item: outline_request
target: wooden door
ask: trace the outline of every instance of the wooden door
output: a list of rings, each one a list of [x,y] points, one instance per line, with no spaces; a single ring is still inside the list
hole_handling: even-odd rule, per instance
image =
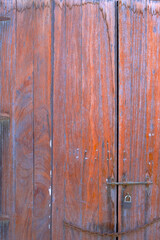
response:
[[[7,235],[0,228],[0,239],[5,240],[50,240],[118,240],[149,240],[160,239],[160,82],[160,1],[156,0],[50,0],[1,0],[0,6],[0,121],[7,115],[7,122],[0,122],[1,135],[0,144],[0,168],[4,164],[0,188],[5,190],[1,195],[0,206],[5,209],[0,213],[0,225],[7,221]]]
[[[54,70],[54,125],[54,154],[53,161],[56,165],[53,183],[55,187],[55,205],[53,209],[53,236],[57,239],[62,239],[62,235],[66,239],[100,239],[104,236],[108,239],[154,239],[159,237],[159,186],[159,154],[160,140],[159,136],[160,126],[159,122],[160,114],[160,87],[159,72],[160,52],[159,48],[160,28],[159,5],[158,1],[140,1],[128,1],[72,2],[55,2],[55,20],[54,24],[55,48],[54,57],[55,61]],[[125,203],[126,196],[130,197],[131,203]],[[118,231],[118,234],[109,234]],[[61,186],[62,192],[58,193]]]
[[[140,185],[128,186],[124,188],[119,187],[118,224],[120,231],[126,231],[130,229],[137,229],[141,227],[143,228],[137,232],[134,232],[128,236],[124,236],[119,239],[143,239],[151,240],[160,238],[160,222],[158,222],[160,215],[160,76],[160,14],[160,1],[141,1],[121,1],[119,5],[119,152],[119,181],[150,182],[154,184],[148,185]],[[125,209],[122,200],[127,192],[132,196],[132,204],[130,209]],[[151,225],[147,226],[148,222]]]
[[[82,5],[81,2],[55,2],[54,33],[54,66],[53,115],[53,163],[54,167],[53,176],[53,194],[54,198],[53,211],[53,235],[54,239],[87,239],[86,233],[73,230],[71,224],[83,229],[91,231],[91,235],[92,239],[97,239],[92,232],[105,232],[107,228],[109,232],[116,231],[116,202],[117,194],[116,189],[106,189],[106,178],[117,179],[117,152],[116,147],[117,143],[116,130],[116,114],[117,94],[115,78],[116,76],[116,51],[115,4],[114,0],[100,4],[98,2],[92,3],[84,2]]]

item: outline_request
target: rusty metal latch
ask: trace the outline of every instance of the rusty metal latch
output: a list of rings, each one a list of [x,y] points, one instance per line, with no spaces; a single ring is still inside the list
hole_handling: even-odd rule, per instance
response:
[[[131,185],[150,185],[154,183],[149,181],[145,182],[130,182],[132,181],[128,182],[108,182],[108,179],[106,179],[106,184],[111,186],[124,185],[124,186]]]
[[[10,18],[9,17],[1,16],[0,17],[0,23],[2,20],[2,22],[6,21],[10,21]]]

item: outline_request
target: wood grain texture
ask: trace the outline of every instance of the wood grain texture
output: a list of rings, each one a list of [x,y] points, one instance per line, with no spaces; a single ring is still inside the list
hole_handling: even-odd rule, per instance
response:
[[[99,15],[99,27],[100,25],[99,34],[99,50],[100,72],[99,114],[99,135],[100,139],[99,146],[100,150],[99,155],[99,215],[99,222],[100,228],[102,232],[107,231],[116,231],[116,193],[115,189],[109,188],[105,189],[106,179],[110,180],[117,179],[116,173],[117,171],[117,147],[116,136],[117,132],[116,127],[117,123],[116,114],[116,110],[115,106],[117,101],[116,82],[116,41],[115,10],[116,6],[114,0],[109,2],[105,2],[103,8],[105,10],[100,10]],[[107,14],[105,16],[103,11]]]
[[[8,22],[0,21],[0,111],[10,115],[10,130],[9,151],[4,166],[5,172],[3,176],[5,183],[2,200],[4,213],[10,216],[10,228],[6,240],[31,239],[77,240],[84,239],[100,240],[100,237],[93,236],[63,227],[63,219],[90,231],[111,232],[116,231],[116,188],[106,187],[106,178],[110,181],[142,181],[149,180],[153,181],[153,186],[147,187],[143,186],[119,187],[118,223],[119,231],[133,229],[158,217],[160,213],[159,205],[160,199],[159,156],[160,136],[160,89],[159,72],[160,52],[159,48],[160,36],[160,6],[158,1],[136,1],[122,0],[119,4],[119,170],[117,168],[116,104],[118,100],[116,92],[116,73],[115,1],[60,1],[55,2],[54,13],[50,9],[50,1],[17,1],[17,11],[15,11],[15,1],[4,0],[1,6],[0,14],[11,18]],[[150,240],[159,238],[159,222],[151,227],[121,239],[139,239]],[[132,208],[125,208],[124,197],[128,191],[132,197]],[[53,133],[53,181],[51,185],[51,152],[52,142],[50,142]],[[53,56],[55,60],[51,62],[51,31],[53,35],[54,46]],[[51,67],[53,69],[54,85],[51,89]],[[51,29],[51,14],[54,14],[53,21]],[[53,99],[53,109],[49,109]],[[117,180],[117,169],[120,173]],[[4,150],[7,152],[7,144]]]
[[[2,0],[0,3],[0,11],[2,15],[0,16],[10,17],[11,15],[9,14],[12,14],[16,8],[16,0]]]
[[[33,201],[33,53],[34,25],[34,9],[32,8],[26,11],[22,12],[17,12],[17,26],[16,37],[17,41],[16,46],[16,70],[15,93],[15,115],[15,138],[16,164],[16,215],[15,238],[17,240],[28,239],[32,239],[32,231]]]
[[[82,173],[82,199],[83,203],[82,208],[82,226],[92,231],[96,231],[99,230],[99,138],[98,134],[99,128],[99,66],[99,54],[98,50],[99,44],[98,18],[99,6],[92,4],[85,4],[82,9],[83,13],[82,18],[82,154],[83,158]],[[97,237],[91,237],[91,239],[97,239]],[[88,237],[83,234],[83,238]]]
[[[65,182],[64,178],[66,155],[66,148],[65,125],[65,115],[66,103],[65,97],[66,75],[66,62],[65,27],[66,26],[65,19],[65,8],[63,5],[62,10],[59,6],[55,5],[54,15],[54,66],[52,66],[54,70],[54,77],[53,100],[53,158],[53,184],[52,207],[52,239],[56,239],[59,240],[64,239],[64,231],[63,227],[65,194],[64,196]]]
[[[12,121],[13,117],[13,111],[14,107],[13,100],[14,93],[15,67],[16,62],[15,61],[15,51],[16,47],[15,40],[15,25],[16,21],[15,10],[10,12],[9,11],[11,5],[14,5],[14,0],[12,1],[3,1],[0,10],[0,16],[10,18],[10,21],[1,21],[0,24],[0,83],[0,113],[4,113],[10,117],[10,122],[8,127],[9,129],[10,136],[7,143],[5,147],[7,154],[6,160],[4,163],[3,180],[4,178],[5,188],[3,192],[4,194],[5,207],[3,204],[3,211],[10,216],[10,220],[9,229],[7,229],[8,235],[4,237],[7,239],[13,239],[14,233],[14,215],[15,211],[14,190],[14,180],[13,171],[14,167],[13,156],[14,151],[13,147],[14,143],[14,134],[12,135],[14,131],[14,125]],[[7,119],[2,119],[5,120]]]
[[[70,222],[80,226],[82,222],[82,157],[82,117],[82,58],[81,54],[82,48],[82,7],[80,6],[70,7],[66,7],[66,65],[66,93],[65,91],[66,99],[66,117],[65,115],[66,123],[66,160],[65,183],[65,219]],[[71,229],[66,229],[65,234],[65,239],[80,239],[80,233],[72,231]]]
[[[102,9],[98,6],[93,4],[85,4],[82,9],[83,13],[82,22],[82,138],[84,158],[83,160],[82,183],[82,198],[83,202],[82,215],[82,225],[83,227],[92,231],[107,232],[115,231],[115,214],[116,208],[115,204],[116,194],[115,189],[106,188],[106,179],[116,178],[116,166],[115,133],[115,100],[116,96],[115,89],[115,66],[114,62],[115,52],[115,10],[114,0],[110,5],[104,5]],[[84,239],[90,237],[83,234]],[[90,239],[98,239],[98,237],[93,237]]]
[[[34,5],[34,8],[39,9],[50,8],[51,4],[51,1],[49,0],[17,0],[16,3],[16,7],[18,11],[22,12],[33,7]]]
[[[89,236],[67,228],[62,232],[64,219],[71,223],[92,231],[114,231],[115,227],[115,206],[114,201],[116,197],[115,190],[107,189],[111,197],[111,201],[107,197],[105,185],[106,178],[116,177],[116,161],[115,134],[115,46],[115,7],[114,2],[100,6],[96,3],[65,2],[65,3],[56,3],[55,7],[54,50],[54,59],[55,63],[54,72],[54,118],[53,125],[54,129],[53,133],[54,139],[53,143],[54,153],[53,192],[55,201],[53,204],[53,238],[58,239],[98,239],[97,237]],[[61,193],[59,190],[61,186]]]
[[[3,216],[1,215],[5,216],[6,212],[8,212],[9,207],[7,206],[11,203],[7,200],[9,200],[10,193],[8,193],[9,188],[8,188],[10,177],[9,172],[10,174],[10,167],[9,169],[10,164],[8,151],[9,145],[9,119],[5,120],[0,120],[0,215]],[[8,227],[9,225],[6,220],[5,222],[5,217],[3,218],[2,216],[0,223],[0,239],[5,240],[7,240],[9,236],[9,231]]]
[[[146,218],[148,221],[152,221],[152,219],[160,216],[160,157],[160,153],[159,149],[160,145],[160,87],[160,81],[159,77],[160,71],[160,48],[159,44],[160,40],[160,2],[150,3],[147,12],[147,65],[147,72],[146,76],[147,88],[147,94],[146,99],[147,103],[146,126],[146,172],[148,176],[153,182],[153,186],[148,193],[146,200]],[[158,223],[147,229],[145,233],[146,240],[159,238],[160,234],[160,223]]]
[[[145,181],[145,164],[144,166],[145,153],[140,150],[145,148],[145,95],[145,51],[145,19],[142,13],[135,13],[129,8],[120,4],[119,13],[119,49],[120,53],[119,64],[119,181]],[[125,188],[120,187],[119,200],[119,229],[122,231],[133,229],[140,225],[144,224],[144,209],[145,187],[141,186],[134,186]],[[132,205],[130,209],[125,207],[124,198],[128,191],[132,198]],[[129,236],[132,239],[143,239],[143,233],[137,233]],[[121,239],[128,239],[128,236],[125,236]]]
[[[34,54],[33,58],[34,64],[34,164],[33,168],[34,174],[34,193],[33,226],[33,239],[41,239],[46,240],[50,239],[50,235],[51,203],[51,181],[50,177],[51,165],[51,146],[50,148],[51,140],[51,115],[50,111],[51,95],[51,19],[50,8],[40,9],[34,9]]]
[[[152,180],[154,185],[149,187],[139,186],[128,187],[120,189],[119,198],[119,228],[123,231],[136,228],[141,225],[151,222],[155,216],[158,217],[158,211],[154,212],[155,208],[159,206],[157,199],[159,195],[158,185],[154,180],[159,178],[157,172],[158,164],[158,151],[159,139],[155,137],[154,125],[158,133],[159,125],[158,121],[159,107],[159,84],[153,74],[155,68],[158,69],[159,53],[158,44],[156,47],[156,42],[158,42],[158,33],[154,33],[154,18],[156,18],[156,24],[158,24],[158,15],[154,16],[148,4],[143,1],[130,3],[129,1],[121,1],[119,9],[119,82],[119,173],[120,181],[139,181]],[[153,226],[132,235],[120,238],[122,239],[146,239],[155,239],[158,229],[158,224]],[[132,204],[130,209],[125,208],[124,197],[128,191],[132,197]],[[152,34],[156,41],[153,41]]]

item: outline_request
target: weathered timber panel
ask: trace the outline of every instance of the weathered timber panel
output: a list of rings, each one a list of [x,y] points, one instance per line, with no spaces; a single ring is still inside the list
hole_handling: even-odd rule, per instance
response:
[[[65,27],[66,29],[65,17],[66,13],[65,6],[61,8],[57,5],[55,5],[54,14],[54,66],[52,66],[54,69],[54,77],[53,100],[53,151],[53,192],[52,199],[53,197],[52,210],[53,208],[52,215],[52,223],[53,221],[52,229],[53,235],[52,233],[52,238],[58,240],[63,239],[64,231],[63,224],[64,216],[64,212],[65,204],[64,206],[65,197],[64,193],[65,185],[64,175],[66,158],[66,148],[65,125],[65,118],[66,104],[65,100],[66,72],[66,45],[65,40],[66,32]]]
[[[16,39],[16,69],[15,92],[15,97],[14,101],[15,107],[14,117],[15,125],[15,139],[16,173],[16,215],[15,238],[16,240],[25,239],[32,239],[32,228],[33,206],[33,76],[33,54],[34,22],[34,10],[35,9],[31,8],[27,10],[22,12],[17,12]]]
[[[50,100],[51,78],[51,26],[50,1],[37,1],[34,3],[27,1],[2,1],[0,12],[1,16],[9,17],[11,21],[0,21],[1,41],[1,49],[0,54],[1,62],[1,78],[0,111],[10,114],[10,124],[9,157],[5,163],[9,170],[9,173],[4,169],[7,176],[5,181],[7,188],[7,202],[5,208],[3,208],[10,218],[10,222],[7,239],[41,239],[50,239],[51,209],[51,184],[50,180],[51,152],[50,143],[51,131]],[[38,120],[39,110],[42,109],[41,113]]]
[[[33,44],[34,52],[33,50],[34,74],[33,78],[34,84],[34,100],[34,123],[33,127],[34,141],[34,147],[33,151],[34,159],[33,163],[34,179],[33,185],[34,189],[33,210],[33,239],[39,239],[46,240],[50,239],[51,196],[51,178],[50,174],[51,168],[51,125],[51,115],[50,111],[51,107],[51,17],[50,12],[51,10],[48,6],[43,9],[34,9],[34,40]]]
[[[65,217],[69,222],[73,222],[77,225],[81,225],[82,207],[81,209],[82,201],[82,163],[82,133],[81,129],[82,123],[82,60],[81,56],[82,44],[82,6],[70,7],[70,9],[67,5],[66,10],[66,50],[66,90],[65,94],[66,104],[66,128],[65,126],[66,134],[66,157],[65,180]],[[65,239],[79,239],[81,234],[70,229],[65,229]]]
[[[54,25],[54,99],[53,126],[53,152],[54,150],[53,164],[55,167],[53,173],[53,192],[55,200],[53,204],[53,238],[58,239],[98,239],[98,236],[90,236],[85,233],[80,233],[63,225],[64,220],[70,223],[88,230],[101,232],[111,231],[115,231],[116,211],[116,191],[113,189],[106,190],[105,186],[106,178],[116,178],[116,164],[115,113],[115,103],[116,99],[115,86],[115,2],[106,3],[102,4],[90,2],[72,2],[56,2],[55,6]]]
[[[53,239],[60,240],[64,239],[69,240],[90,239],[95,240],[104,239],[92,233],[97,232],[101,233],[116,231],[117,222],[119,231],[125,231],[136,228],[160,216],[160,180],[159,176],[160,116],[160,89],[159,72],[160,52],[159,48],[160,36],[160,5],[158,1],[133,1],[123,0],[119,1],[119,18],[117,19],[119,28],[119,39],[117,39],[115,25],[116,17],[115,13],[116,5],[115,1],[95,1],[89,0],[77,1],[58,1],[2,0],[0,11],[1,16],[10,17],[10,21],[0,21],[0,112],[8,113],[10,117],[10,138],[4,149],[8,156],[4,162],[2,178],[6,184],[2,188],[2,211],[10,216],[10,225],[7,236],[1,236],[4,240]],[[160,226],[156,223],[149,227],[138,232],[118,238],[120,239],[141,239],[147,240],[158,239]],[[154,181],[152,186],[112,187],[106,187],[106,178],[110,181]],[[65,226],[64,221],[75,225],[81,228],[92,232],[91,234],[77,231]],[[131,208],[127,208],[124,203],[124,196],[128,192],[132,195],[132,201]],[[119,100],[117,93],[116,65],[119,60]],[[116,47],[119,43],[119,59],[117,59]],[[118,126],[116,112],[119,106]],[[117,169],[117,146],[119,158]],[[119,139],[117,139],[117,126],[119,130]],[[118,210],[117,206],[117,190],[118,188]],[[109,240],[114,238],[105,237]]]
[[[145,217],[146,221],[150,222],[155,218],[160,217],[160,2],[149,2],[147,10],[147,22],[146,20],[147,28],[147,35],[146,58],[147,65],[146,74],[146,111],[147,109],[146,118],[146,157],[145,161],[146,169],[146,173],[153,182],[153,187],[146,194],[146,202]],[[145,233],[145,239],[150,240],[158,239],[160,235],[160,223],[157,223],[148,228]]]
[[[120,187],[118,212],[119,218],[119,230],[124,231],[137,228],[143,224],[151,222],[154,218],[159,217],[159,174],[158,175],[159,167],[159,127],[160,129],[159,118],[160,86],[158,78],[159,70],[159,55],[160,57],[159,42],[160,38],[159,31],[160,18],[159,17],[159,2],[133,1],[120,1],[119,8],[119,181],[153,181],[153,185],[149,186],[136,186],[124,188]],[[145,239],[143,240],[155,239],[159,234],[159,224],[155,224],[150,227],[120,238],[123,239]],[[124,201],[124,197],[127,192],[132,196],[132,200],[131,209],[126,209]]]
[[[8,234],[4,236],[7,239],[13,239],[14,233],[14,229],[15,197],[14,199],[15,191],[15,184],[13,172],[14,164],[13,160],[14,150],[13,148],[14,144],[14,121],[13,117],[14,113],[14,107],[12,103],[13,97],[14,97],[13,93],[15,76],[16,68],[16,63],[15,58],[16,60],[15,49],[16,49],[15,42],[15,34],[16,14],[16,10],[10,11],[15,2],[16,1],[2,1],[0,9],[0,16],[5,17],[6,15],[9,21],[0,21],[0,113],[4,112],[10,115],[10,120],[8,128],[10,136],[8,140],[5,144],[5,152],[6,156],[3,168],[3,180],[5,184],[5,188],[2,194],[6,194],[4,196],[5,205],[2,206],[2,212],[9,215],[10,220],[9,229],[7,229]]]
[[[0,238],[1,240],[5,240],[9,239],[9,226],[8,221],[4,221],[6,220],[1,216],[7,216],[5,215],[10,214],[8,210],[9,209],[8,207],[10,204],[9,199],[10,201],[10,167],[9,154],[8,150],[9,146],[9,119],[7,118],[1,119],[1,115],[0,118]]]

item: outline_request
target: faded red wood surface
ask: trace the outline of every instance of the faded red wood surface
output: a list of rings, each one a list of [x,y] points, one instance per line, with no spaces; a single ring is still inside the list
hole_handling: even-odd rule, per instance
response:
[[[10,166],[8,150],[9,146],[9,121],[8,117],[3,115],[1,119],[0,117],[0,239],[4,240],[7,239],[8,239],[9,235],[8,226],[9,218],[7,215],[7,213],[9,212],[10,202],[9,203],[10,192],[7,190],[10,190],[10,187],[7,186],[10,184]]]
[[[10,117],[9,129],[8,129],[10,133],[14,133],[14,129],[13,112],[13,106],[12,102],[13,96],[13,92],[12,90],[14,85],[15,75],[15,33],[16,15],[16,11],[14,10],[10,12],[11,6],[14,6],[15,2],[14,0],[12,1],[3,1],[0,8],[0,16],[2,16],[10,18],[10,21],[0,21],[0,43],[1,41],[0,48],[0,113],[5,113],[5,115],[9,115]],[[4,182],[3,182],[5,189],[3,195],[5,191],[5,199],[4,197],[5,202],[3,206],[3,213],[9,215],[10,221],[9,229],[7,229],[7,235],[1,236],[5,239],[12,239],[14,231],[14,219],[15,207],[14,194],[15,196],[14,187],[14,177],[12,167],[15,163],[13,160],[14,152],[13,148],[14,142],[14,134],[10,136],[5,144],[4,150],[5,148],[4,156],[7,156],[4,159],[4,170],[3,174]]]
[[[75,240],[86,239],[98,240],[104,238],[77,231],[64,225],[65,221],[88,231],[101,233],[106,232],[125,231],[136,228],[160,216],[159,207],[160,198],[159,191],[160,184],[159,176],[160,94],[159,68],[160,56],[159,44],[160,40],[160,6],[158,1],[133,1],[123,0],[119,1],[119,16],[116,20],[116,4],[115,0],[98,2],[92,1],[43,1],[19,0],[15,1],[3,0],[0,9],[0,111],[3,115],[0,120],[6,120],[6,116],[10,117],[9,137],[3,151],[5,160],[2,177],[5,183],[3,187],[3,213],[9,215],[10,223],[7,236],[2,238],[9,240],[51,239],[62,240]],[[157,222],[150,227],[135,233],[121,237],[117,239],[158,239],[160,226]],[[115,187],[106,187],[106,181],[153,181],[153,185],[149,186]],[[132,196],[131,208],[125,208],[124,197],[127,192]],[[119,68],[119,80],[116,73]],[[104,237],[109,240],[116,238]]]
[[[51,179],[50,175],[51,169],[51,117],[50,109],[51,99],[51,24],[50,7],[45,7],[47,8],[34,10],[34,38],[33,45],[34,51],[33,66],[34,70],[33,74],[34,82],[34,110],[34,161],[33,165],[34,171],[34,177],[33,181],[34,187],[33,210],[33,239],[50,239],[50,229],[51,207]]]
[[[53,134],[54,138],[53,145],[54,153],[53,164],[55,167],[53,174],[53,192],[55,200],[53,207],[53,238],[58,239],[87,239],[91,237],[63,226],[63,220],[92,231],[114,231],[115,221],[115,191],[109,192],[111,199],[107,198],[105,186],[106,178],[110,176],[114,177],[116,169],[115,146],[115,100],[116,96],[115,89],[115,76],[114,53],[115,36],[114,1],[109,6],[105,5],[105,11],[101,10],[99,4],[87,3],[56,3],[55,7],[54,52],[55,65],[54,70],[54,105],[53,122],[54,129]],[[108,10],[109,25],[106,25],[105,14]],[[97,237],[92,237],[92,239],[97,239]]]
[[[159,45],[160,36],[158,31],[160,22],[159,11],[160,6],[158,2],[150,3],[145,1],[137,2],[121,1],[119,8],[119,181],[145,181],[149,180],[153,182],[153,185],[147,187],[143,186],[136,186],[124,188],[120,187],[118,212],[119,218],[119,227],[121,231],[133,229],[151,221],[160,215],[159,208],[160,203],[159,200],[159,150],[160,143],[159,137],[160,126],[159,122],[160,84],[158,77],[159,73],[160,54]],[[137,233],[133,233],[127,236],[121,237],[121,239],[155,239],[160,235],[159,226],[159,222]],[[125,209],[124,197],[127,192],[132,196],[132,204],[130,209]]]
[[[1,82],[1,99],[0,108],[1,112],[10,114],[10,136],[9,151],[10,155],[9,159],[9,163],[6,167],[10,172],[10,177],[8,177],[6,183],[9,196],[6,204],[7,213],[10,217],[9,234],[7,239],[50,239],[51,205],[51,194],[50,190],[51,182],[50,178],[51,162],[51,150],[50,146],[51,130],[50,104],[51,72],[51,24],[50,5],[47,1],[43,3],[38,1],[34,5],[30,2],[17,1],[17,3],[10,1],[3,1],[1,5],[1,16],[10,17],[10,21],[0,21],[1,37]],[[4,171],[6,175],[8,171]]]
[[[17,20],[16,43],[16,69],[15,92],[15,98],[14,100],[16,104],[15,107],[15,141],[16,169],[16,190],[15,203],[16,219],[15,234],[15,238],[22,239],[31,239],[32,237],[33,206],[33,152],[33,83],[34,81],[33,76],[33,54],[34,22],[34,9],[30,8],[22,13],[17,11]]]

